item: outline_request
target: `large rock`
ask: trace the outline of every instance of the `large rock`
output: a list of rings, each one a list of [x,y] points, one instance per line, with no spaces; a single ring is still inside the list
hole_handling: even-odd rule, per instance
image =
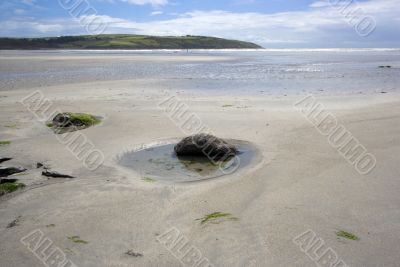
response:
[[[235,146],[220,138],[207,134],[197,134],[185,138],[176,145],[174,149],[176,154],[179,156],[195,156],[208,157],[212,159],[219,160],[223,159],[224,160],[235,155],[238,151]]]
[[[66,112],[64,113],[60,113],[55,116],[52,120],[47,123],[47,126],[53,129],[56,134],[62,134],[68,132],[72,132],[85,129],[100,123],[102,118],[91,115],[92,114],[80,113]]]
[[[62,128],[73,127],[77,127],[79,128],[84,127],[84,128],[92,126],[97,124],[100,123],[100,118],[94,116],[90,114],[82,113],[77,113],[68,112],[64,113],[60,113],[55,116],[52,121],[51,125],[54,127]]]

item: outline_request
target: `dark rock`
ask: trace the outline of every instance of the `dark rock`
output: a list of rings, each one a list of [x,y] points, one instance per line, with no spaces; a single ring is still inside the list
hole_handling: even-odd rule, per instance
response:
[[[130,250],[125,253],[126,254],[133,257],[142,257],[143,255],[144,254],[133,252],[135,251]]]
[[[85,129],[89,127],[100,123],[102,118],[94,116],[90,114],[82,113],[78,113],[66,112],[64,113],[58,113],[52,120],[52,121],[47,123],[47,126],[53,129],[56,134],[62,134],[68,132],[72,132]]]
[[[90,114],[82,113],[77,113],[67,112],[65,113],[60,113],[55,116],[52,121],[52,123],[48,124],[52,127],[57,128],[66,128],[70,127],[85,128],[95,125],[101,122],[101,121],[100,117],[97,117]]]
[[[7,225],[7,228],[12,228],[19,225],[18,223],[19,223],[21,216],[18,216],[18,217]]]
[[[18,173],[25,172],[26,170],[26,169],[18,167],[0,167],[0,177],[8,177],[6,176],[12,175]]]
[[[17,179],[0,179],[0,184],[11,183],[15,183],[19,180]]]
[[[54,127],[59,127],[63,128],[66,127],[70,127],[73,125],[72,122],[71,117],[69,114],[63,113],[59,113],[53,118],[52,123]]]
[[[174,149],[177,156],[195,156],[208,157],[217,160],[224,159],[224,160],[235,155],[238,151],[235,146],[220,138],[207,134],[197,134],[185,138],[176,145]]]
[[[36,165],[36,168],[41,168],[45,166],[41,163],[39,161]]]
[[[62,174],[54,171],[44,170],[46,171],[42,171],[42,175],[47,177],[58,178],[75,178],[75,177],[68,175]]]
[[[11,158],[0,158],[0,163],[1,163],[8,161],[13,159]]]

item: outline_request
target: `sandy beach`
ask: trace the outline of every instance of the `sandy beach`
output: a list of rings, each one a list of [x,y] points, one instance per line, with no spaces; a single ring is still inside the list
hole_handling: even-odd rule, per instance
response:
[[[0,140],[10,140],[11,144],[0,147],[0,157],[14,158],[1,166],[19,166],[27,169],[26,173],[14,176],[27,187],[0,198],[0,265],[8,267],[42,266],[47,256],[44,250],[31,251],[23,238],[38,230],[51,241],[52,247],[60,249],[73,266],[250,266],[319,266],[329,266],[315,260],[310,253],[322,253],[314,247],[304,252],[296,241],[297,237],[309,230],[322,240],[325,248],[331,248],[344,265],[335,266],[398,266],[400,259],[398,251],[400,234],[400,168],[398,162],[400,154],[400,95],[395,88],[389,92],[312,94],[376,159],[376,167],[366,174],[362,174],[340,154],[307,118],[293,106],[310,93],[274,94],[228,94],[224,91],[188,90],[184,87],[166,86],[171,80],[133,78],[124,80],[60,82],[53,85],[29,84],[29,79],[16,83],[12,90],[3,87],[0,93]],[[154,142],[185,137],[185,133],[159,105],[169,97],[176,97],[182,103],[219,137],[249,141],[260,151],[260,160],[248,168],[220,178],[190,183],[147,182],[139,172],[130,171],[118,165],[117,160],[119,155],[136,147]],[[91,171],[46,125],[46,121],[40,120],[20,101],[37,90],[51,102],[52,107],[59,110],[90,113],[103,118],[101,124],[80,131],[104,156],[104,164]],[[58,172],[73,175],[75,179],[50,179],[41,175],[42,169],[35,168],[38,161]],[[175,251],[163,243],[167,231],[180,232],[183,247]],[[217,223],[201,223],[198,219],[215,212],[230,213],[235,219],[223,219]],[[230,61],[229,57],[216,59],[211,57],[181,58],[172,55],[162,61]],[[184,247],[198,250],[205,261],[190,262]],[[337,232],[342,230],[354,233],[360,240],[352,240],[338,237]],[[17,68],[28,68],[30,61],[24,57],[25,66]],[[74,242],[72,236],[76,236],[83,242]],[[7,69],[6,63],[1,63],[2,70]],[[16,219],[16,226],[8,227]]]

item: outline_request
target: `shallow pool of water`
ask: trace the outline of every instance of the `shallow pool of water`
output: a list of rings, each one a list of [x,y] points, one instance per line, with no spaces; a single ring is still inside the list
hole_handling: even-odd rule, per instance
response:
[[[121,155],[118,160],[118,164],[139,174],[143,180],[148,181],[188,182],[204,180],[210,179],[232,174],[245,168],[250,166],[256,159],[259,154],[255,146],[243,141],[230,141],[238,147],[239,152],[236,157],[233,157],[223,162],[215,162],[206,157],[177,157],[174,151],[175,143],[162,144],[156,145],[139,150],[132,150]]]

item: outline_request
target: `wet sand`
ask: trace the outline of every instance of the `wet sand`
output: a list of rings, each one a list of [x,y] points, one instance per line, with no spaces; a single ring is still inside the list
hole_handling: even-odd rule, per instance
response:
[[[133,80],[66,84],[38,88],[61,111],[85,112],[104,117],[102,124],[81,131],[105,156],[104,164],[94,171],[89,170],[56,137],[54,133],[18,102],[35,89],[8,90],[0,92],[0,140],[11,140],[11,145],[0,147],[0,156],[15,158],[2,166],[21,166],[28,169],[27,174],[15,176],[28,185],[24,190],[0,199],[0,266],[43,266],[42,262],[19,240],[38,228],[77,266],[181,266],[179,260],[157,240],[164,233],[174,227],[215,266],[317,266],[292,240],[310,228],[349,266],[397,266],[400,259],[398,252],[400,232],[399,158],[400,154],[400,95],[396,93],[377,94],[317,96],[318,101],[324,104],[337,118],[377,159],[377,166],[368,175],[362,175],[338,153],[318,131],[293,105],[306,95],[255,96],[205,92],[164,87],[157,79],[149,80]],[[263,160],[249,170],[218,179],[186,184],[167,184],[160,182],[148,182],[135,172],[126,171],[117,164],[115,157],[140,145],[186,136],[158,104],[174,94],[218,136],[251,142],[261,151]],[[54,170],[78,177],[70,180],[46,179],[36,167],[38,161]],[[198,219],[215,212],[229,213],[238,219],[202,224]],[[355,234],[361,239],[357,241],[339,238],[334,233],[342,229]],[[70,236],[77,236],[88,243],[76,243],[70,240]],[[125,254],[129,249],[143,255],[135,257]],[[7,225],[19,217],[18,224],[10,229]]]

